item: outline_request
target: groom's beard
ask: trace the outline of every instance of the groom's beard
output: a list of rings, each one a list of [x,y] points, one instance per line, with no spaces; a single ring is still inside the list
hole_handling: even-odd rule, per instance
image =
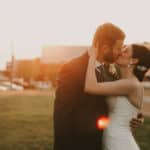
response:
[[[106,55],[102,58],[104,58],[105,62],[110,63],[112,63],[116,60],[114,56],[112,55],[114,54],[108,54],[110,55]]]

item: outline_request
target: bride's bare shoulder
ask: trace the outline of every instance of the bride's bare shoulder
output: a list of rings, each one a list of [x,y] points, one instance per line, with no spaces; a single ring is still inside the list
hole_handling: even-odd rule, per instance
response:
[[[133,79],[121,79],[117,81],[121,83],[120,84],[124,85],[125,86],[130,88],[131,89],[135,90],[141,88],[142,88],[142,86],[141,81],[140,83],[137,79],[131,78]]]
[[[126,82],[130,85],[128,86],[131,86],[132,89],[136,91],[138,90],[142,90],[143,88],[143,84],[141,82],[136,79],[128,79],[128,82]]]

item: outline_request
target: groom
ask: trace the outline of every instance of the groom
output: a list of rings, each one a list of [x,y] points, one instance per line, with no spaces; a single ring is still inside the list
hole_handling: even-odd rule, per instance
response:
[[[63,65],[58,75],[57,84],[56,97],[54,107],[54,150],[102,150],[102,136],[103,130],[99,130],[97,124],[98,119],[102,116],[107,116],[108,112],[108,107],[105,100],[105,96],[92,95],[84,93],[84,89],[85,77],[89,56],[88,51],[80,57],[78,57]],[[97,59],[98,63],[98,67],[95,68],[96,73],[98,82],[110,81],[115,80],[119,77],[119,74],[115,75],[109,72],[109,64],[115,61],[120,54],[123,43],[125,36],[124,32],[118,27],[110,23],[105,23],[97,28],[93,40],[92,46],[98,48],[99,52],[99,55]],[[140,124],[138,119],[134,119],[131,124],[133,128]]]

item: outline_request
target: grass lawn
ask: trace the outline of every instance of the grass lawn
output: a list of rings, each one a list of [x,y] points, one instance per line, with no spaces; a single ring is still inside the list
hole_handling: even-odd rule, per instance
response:
[[[13,95],[6,94],[2,94],[1,96],[0,94],[0,150],[52,150],[53,142],[53,124],[52,120],[53,104],[54,100],[53,96],[48,95],[23,95],[25,94],[17,95],[13,94]],[[141,147],[141,150],[149,150],[150,148],[150,141],[149,143],[150,135],[150,118],[146,118],[144,125],[140,127],[141,128],[136,131],[135,132],[136,138]]]
[[[52,150],[53,140],[52,119],[52,115],[53,97],[47,96],[26,96],[20,95],[22,96],[0,96],[0,150]]]
[[[135,134],[134,134],[139,145],[141,149],[142,150],[150,150],[150,118],[145,118],[145,121],[143,125],[138,129],[136,129]]]

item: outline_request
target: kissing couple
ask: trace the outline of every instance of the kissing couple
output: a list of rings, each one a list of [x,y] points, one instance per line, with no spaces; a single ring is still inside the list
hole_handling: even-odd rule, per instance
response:
[[[98,27],[94,35],[92,45],[84,54],[64,64],[59,71],[57,78],[57,83],[56,96],[54,106],[54,150],[128,150],[138,150],[140,149],[133,135],[133,129],[136,128],[142,124],[144,119],[141,110],[143,99],[143,93],[144,89],[141,82],[143,79],[150,66],[150,52],[146,47],[136,44],[124,45],[125,33],[117,26],[111,23],[104,23]],[[105,115],[109,120],[107,127],[99,129],[98,123]]]

